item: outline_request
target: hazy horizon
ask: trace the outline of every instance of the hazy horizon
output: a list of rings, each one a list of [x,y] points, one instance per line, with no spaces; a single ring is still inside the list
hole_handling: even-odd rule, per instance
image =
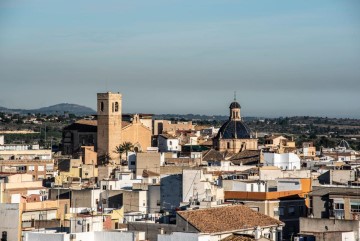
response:
[[[276,3],[265,1],[201,0],[197,1],[159,0],[144,2],[113,0],[99,2],[91,0],[81,0],[69,3],[58,0],[51,1],[41,0],[5,0],[0,3],[0,105],[9,108],[34,109],[65,102],[83,105],[96,109],[96,93],[109,91],[123,93],[123,113],[148,113],[228,115],[228,107],[236,90],[243,116],[275,117],[284,116],[323,116],[343,118],[360,118],[360,0],[343,1],[331,0],[307,1],[291,1],[281,0]]]

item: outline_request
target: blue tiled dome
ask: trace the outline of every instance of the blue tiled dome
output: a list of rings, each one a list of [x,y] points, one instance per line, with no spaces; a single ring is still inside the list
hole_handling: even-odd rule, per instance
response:
[[[218,133],[216,137],[218,139],[245,139],[252,138],[250,129],[241,121],[239,120],[229,120],[223,124]]]

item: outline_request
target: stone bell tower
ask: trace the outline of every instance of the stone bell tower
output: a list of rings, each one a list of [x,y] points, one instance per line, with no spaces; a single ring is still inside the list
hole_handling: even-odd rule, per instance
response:
[[[116,146],[121,145],[122,116],[122,95],[119,93],[114,93],[108,92],[106,93],[98,93],[97,96],[97,146],[98,158],[102,156],[107,154],[111,157],[116,157],[116,154],[114,153]]]

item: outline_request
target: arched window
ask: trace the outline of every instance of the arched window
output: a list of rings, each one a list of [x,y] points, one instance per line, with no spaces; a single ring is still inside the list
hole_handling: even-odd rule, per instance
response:
[[[119,110],[119,103],[117,102],[115,102],[115,112],[118,112]]]
[[[100,111],[102,111],[103,113],[104,109],[104,103],[102,102],[100,102]]]

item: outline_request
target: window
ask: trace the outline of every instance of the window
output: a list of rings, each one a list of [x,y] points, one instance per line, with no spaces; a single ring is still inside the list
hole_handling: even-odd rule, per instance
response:
[[[104,110],[104,103],[102,102],[100,102],[100,111],[103,112]]]
[[[284,214],[284,207],[279,207],[279,216],[283,216]]]
[[[157,200],[157,206],[160,206],[160,200]]]
[[[155,184],[157,183],[157,179],[152,179],[152,183]]]
[[[343,210],[344,208],[344,204],[342,203],[334,203],[334,209],[337,210]]]
[[[103,185],[102,189],[105,190],[107,189],[106,185]]]
[[[354,213],[360,213],[360,202],[353,202],[349,203],[351,204],[351,212]]]
[[[119,103],[117,102],[115,102],[115,112],[118,112],[119,110]]]
[[[30,171],[34,171],[35,170],[34,166],[29,166],[28,169]]]
[[[230,142],[227,142],[227,147],[229,150],[230,146]]]
[[[291,216],[295,216],[296,211],[295,213],[295,207],[294,206],[290,206],[288,209],[288,215]]]

